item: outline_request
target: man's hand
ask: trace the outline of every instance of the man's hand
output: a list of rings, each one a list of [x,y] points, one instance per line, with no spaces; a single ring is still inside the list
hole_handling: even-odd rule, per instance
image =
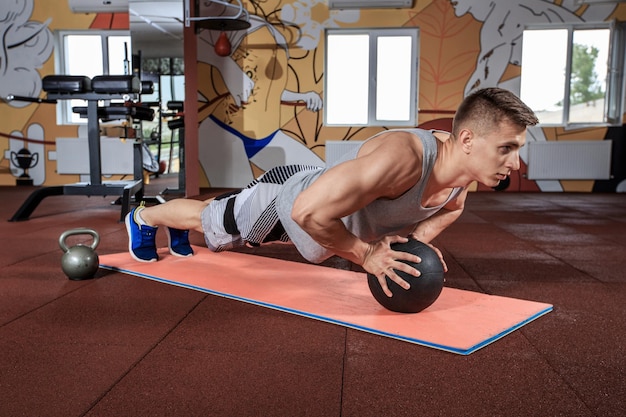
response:
[[[385,294],[391,298],[393,294],[387,285],[385,277],[387,277],[405,289],[410,289],[409,283],[402,279],[395,271],[396,270],[418,277],[420,272],[403,261],[418,263],[422,261],[419,257],[410,253],[391,250],[391,243],[404,243],[408,242],[408,238],[399,236],[387,236],[376,242],[369,244],[369,248],[362,263],[362,267],[369,273],[376,276]]]
[[[427,245],[432,249],[434,250],[438,257],[443,267],[444,272],[448,272],[448,268],[443,256],[442,252],[436,247],[433,245],[429,243],[424,243]]]

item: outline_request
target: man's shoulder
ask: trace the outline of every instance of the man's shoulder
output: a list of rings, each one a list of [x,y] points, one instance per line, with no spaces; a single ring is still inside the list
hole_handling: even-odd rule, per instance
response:
[[[389,154],[394,156],[394,158],[399,158],[403,159],[409,157],[421,156],[423,151],[422,138],[413,130],[390,130],[371,139],[364,143],[358,156],[374,155],[378,157],[384,154]]]
[[[372,138],[370,141],[375,141],[386,144],[395,145],[400,142],[417,143],[421,143],[425,139],[435,138],[433,131],[417,128],[412,128],[410,129],[394,129],[383,132]]]

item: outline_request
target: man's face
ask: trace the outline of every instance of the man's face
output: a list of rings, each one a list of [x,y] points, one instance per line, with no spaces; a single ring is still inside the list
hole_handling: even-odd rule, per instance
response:
[[[521,147],[525,145],[526,129],[521,129],[517,126],[507,123],[501,123],[500,129],[481,136],[476,135],[473,139],[472,143],[471,154],[473,159],[472,168],[475,178],[481,183],[489,187],[494,187],[504,180],[514,171],[519,170],[520,166],[519,153]]]

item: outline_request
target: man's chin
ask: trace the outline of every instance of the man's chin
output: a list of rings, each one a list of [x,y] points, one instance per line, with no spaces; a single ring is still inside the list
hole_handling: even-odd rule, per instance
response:
[[[481,181],[481,183],[487,187],[491,188],[496,187],[501,183],[501,180],[496,178],[497,179],[492,179],[489,181]]]
[[[500,185],[502,181],[498,179],[494,179],[496,180],[486,181],[479,181],[481,184],[488,188],[496,188]]]

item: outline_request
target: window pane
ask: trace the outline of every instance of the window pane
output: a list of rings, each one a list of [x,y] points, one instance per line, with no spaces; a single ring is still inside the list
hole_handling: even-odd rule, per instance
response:
[[[411,85],[411,75],[414,70],[411,65],[412,40],[410,36],[382,36],[377,38],[376,110],[376,120],[403,121],[410,121],[411,103],[411,89],[406,87]]]
[[[623,125],[623,105],[624,79],[624,67],[626,48],[626,22],[621,22],[611,28],[609,67],[607,79],[607,91],[605,107],[607,110],[607,122],[612,125],[619,126]]]
[[[127,75],[131,74],[130,63],[130,36],[110,36],[108,39],[108,70],[110,75]]]
[[[587,122],[600,123],[605,121],[604,112],[604,106],[605,102],[610,33],[609,29],[595,29],[593,30],[575,30],[573,34],[573,42],[570,87],[570,109],[568,122],[581,123]]]
[[[326,120],[328,124],[337,124],[356,125],[367,124],[368,120],[369,44],[369,34],[351,34],[349,35],[328,35],[327,39],[326,82]]]
[[[65,50],[67,62],[66,65],[66,75],[84,75],[90,77],[103,74],[103,56],[102,51],[101,36],[97,35],[68,35],[66,38],[66,46]]]
[[[524,30],[523,35],[521,84],[520,98],[534,110],[541,124],[561,124],[563,120],[563,100],[565,96],[565,76],[567,57],[567,29],[548,29],[546,30]]]
[[[67,35],[65,39],[66,69],[65,73],[68,75],[83,75],[91,77],[103,74],[102,40],[100,35]],[[70,122],[75,123],[84,123],[86,119],[81,119],[79,115],[71,111],[71,108],[77,106],[85,106],[86,102],[82,100],[70,100],[64,102]]]
[[[161,100],[164,104],[172,100],[183,100],[185,92],[185,77],[182,75],[176,75],[174,76],[169,75],[165,76],[161,76],[160,83],[162,87],[161,96]]]

